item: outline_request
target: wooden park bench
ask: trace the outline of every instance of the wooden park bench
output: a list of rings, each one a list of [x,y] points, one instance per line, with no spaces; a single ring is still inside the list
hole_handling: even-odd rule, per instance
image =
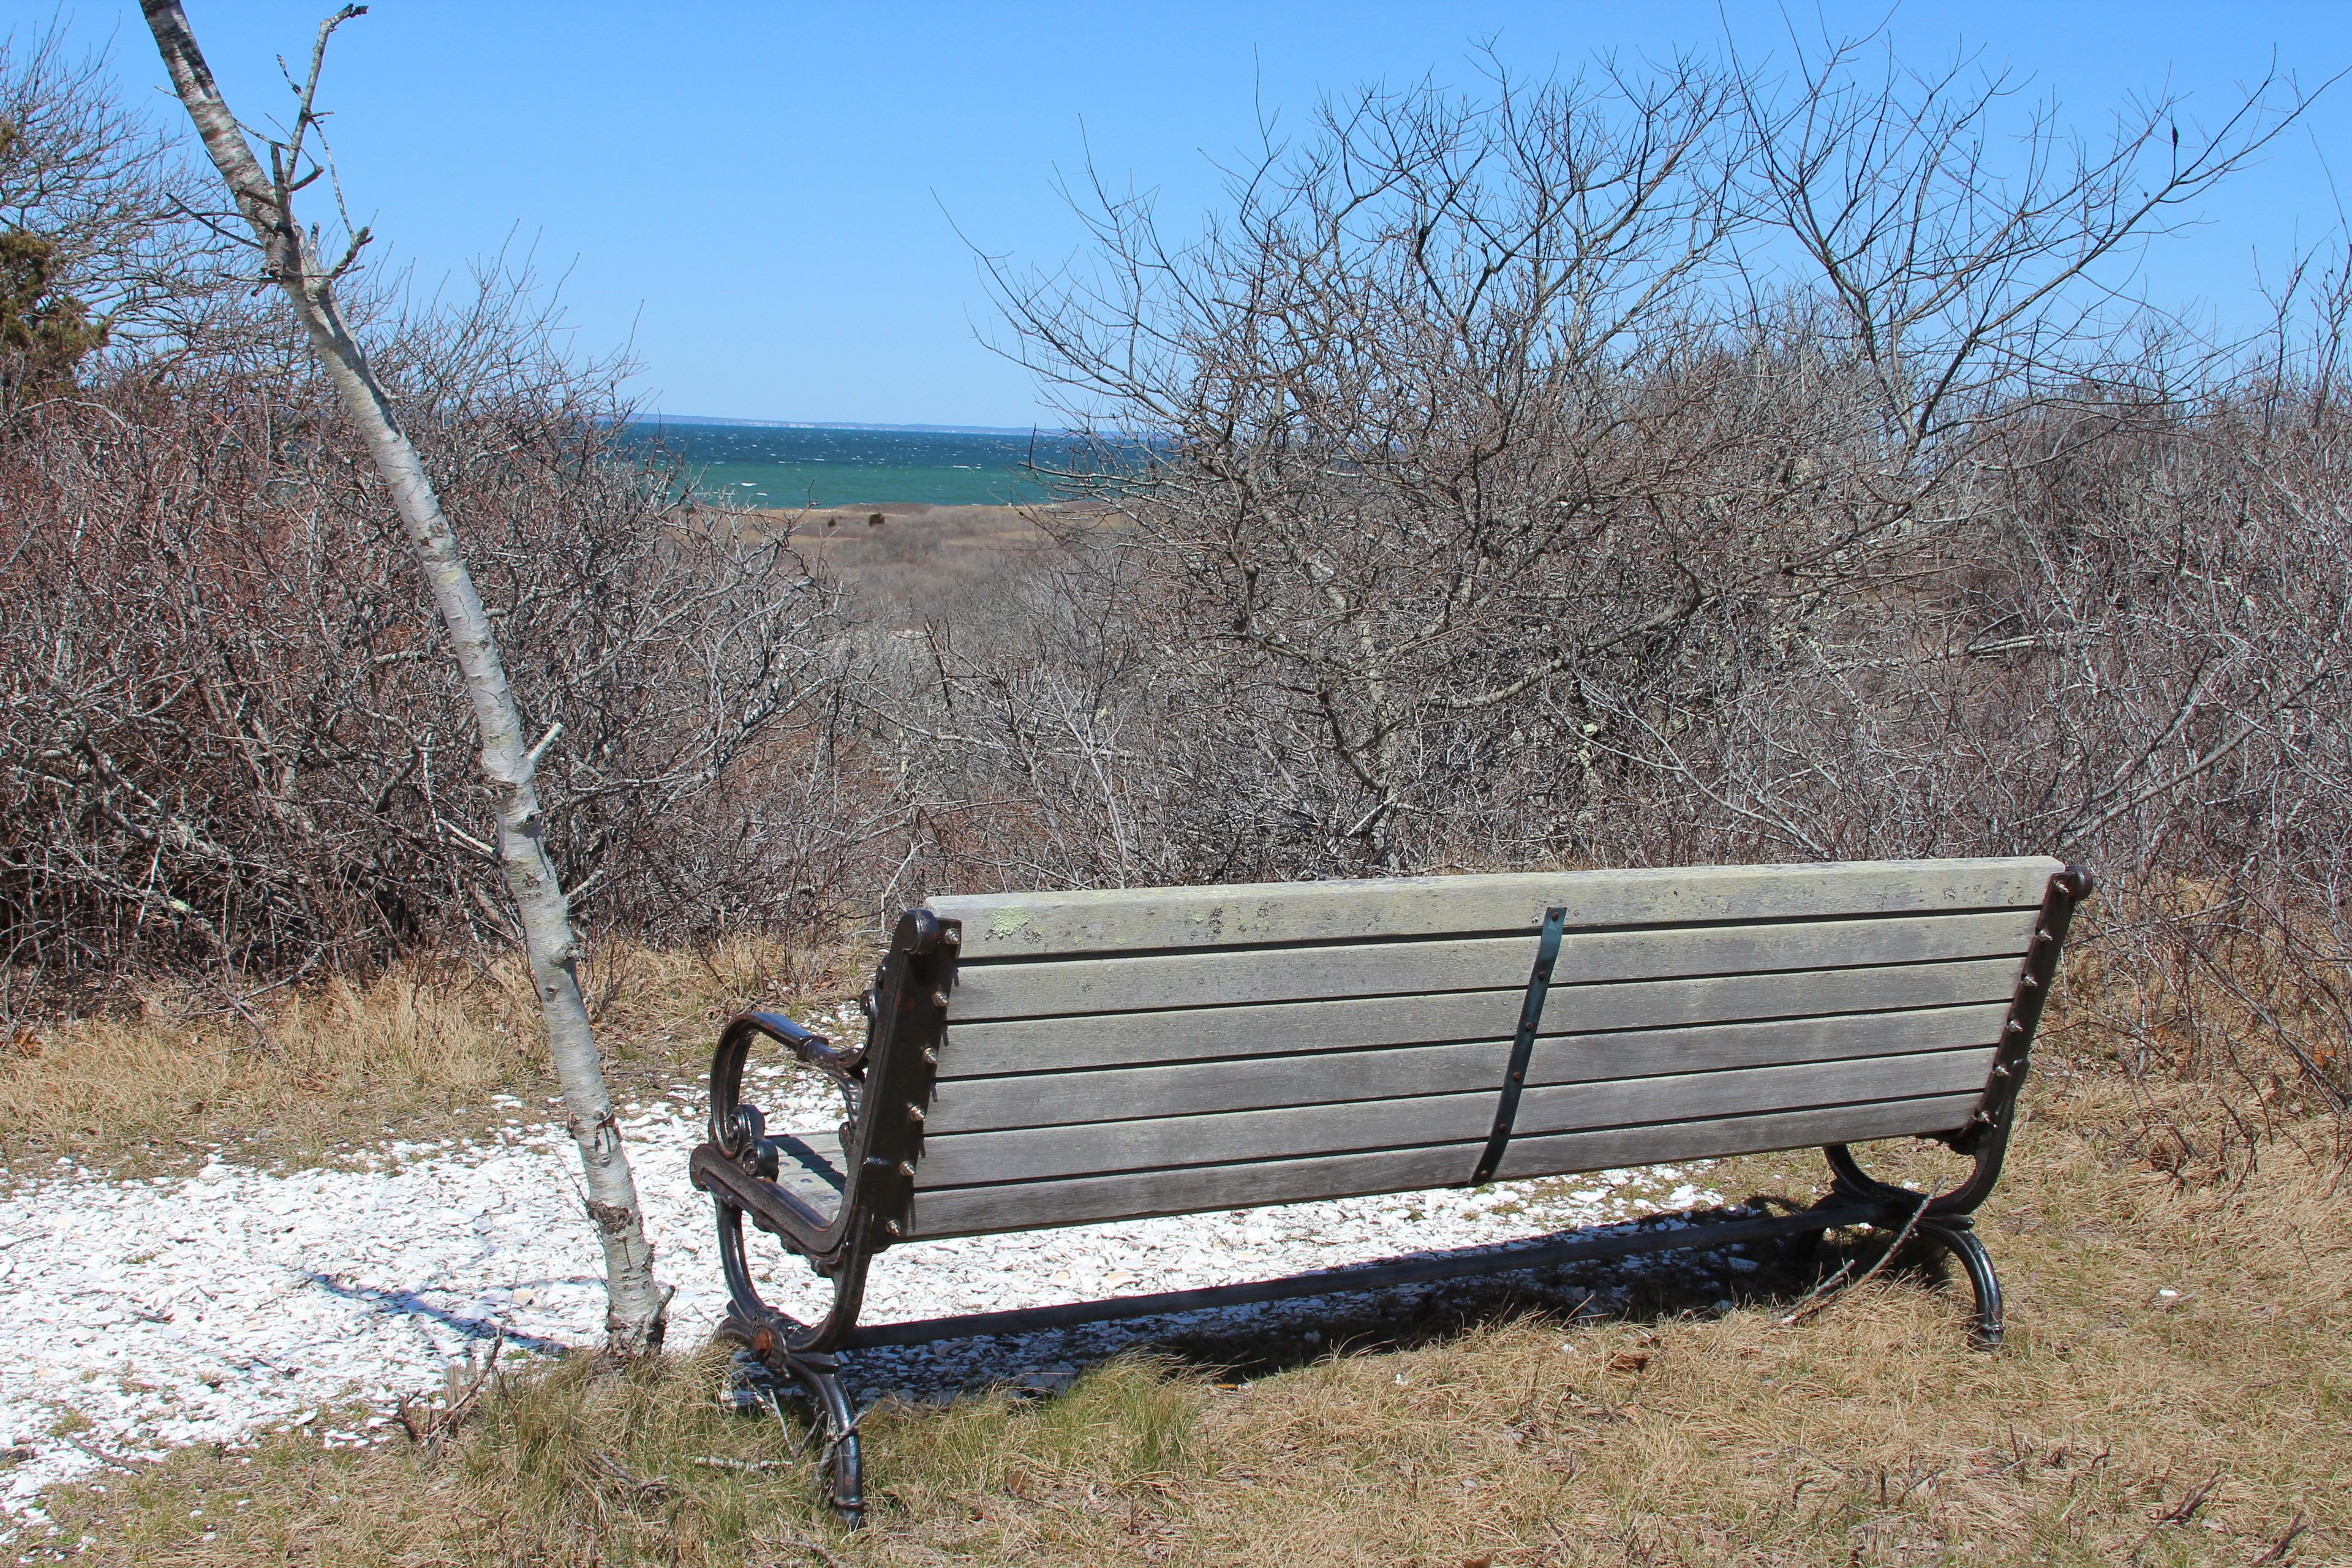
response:
[[[806,1390],[828,1437],[823,1466],[833,1507],[854,1522],[863,1509],[855,1413],[839,1379],[845,1352],[1134,1317],[1866,1226],[1934,1241],[1958,1258],[1975,1290],[1974,1342],[1999,1342],[2000,1289],[1970,1218],[1997,1179],[2035,1026],[2088,872],[2045,858],[2009,858],[1483,876],[941,898],[901,916],[869,995],[866,1043],[843,1048],[775,1014],[745,1014],[727,1026],[712,1062],[709,1139],[691,1157],[694,1182],[715,1198],[730,1310],[721,1331]],[[858,1322],[868,1266],[893,1243],[1514,1180],[1812,1145],[1824,1146],[1834,1182],[1816,1206],[1715,1223],[1549,1237],[1534,1246],[1429,1256],[1226,1287],[913,1322]],[[837,1081],[851,1109],[838,1133],[772,1133],[740,1092],[749,1048],[767,1037]],[[1971,1177],[1941,1195],[1885,1184],[1864,1174],[1847,1145],[1895,1137],[1932,1137],[1976,1161]],[[745,1216],[832,1281],[833,1310],[803,1323],[761,1300],[743,1250]]]

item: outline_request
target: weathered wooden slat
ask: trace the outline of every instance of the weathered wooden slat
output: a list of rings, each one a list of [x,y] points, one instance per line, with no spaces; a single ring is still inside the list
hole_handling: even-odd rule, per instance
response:
[[[1127,1118],[1149,1118],[1476,1090],[1498,1087],[1507,1055],[1507,1039],[1295,1055],[945,1081],[929,1112],[932,1134],[1059,1125]],[[2006,1012],[2002,1004],[1969,1007],[1540,1040],[1529,1066],[1529,1085],[1570,1083],[1991,1046]]]
[[[1548,907],[1566,907],[1571,928],[2020,908],[2037,904],[2059,861],[2025,858],[1516,874],[1075,892],[1029,892],[937,898],[929,907],[963,922],[963,952],[968,959],[1330,942],[1444,934],[1535,932]]]
[[[1729,976],[1553,988],[1548,994],[1541,1027],[1544,1034],[1581,1034],[1833,1014],[1924,1008],[2007,1000],[2015,988],[2021,960],[2005,957],[1904,967]]]
[[[1983,1089],[1994,1056],[1989,1045],[1951,1050],[1549,1086],[1526,1089],[1516,1115],[1514,1139],[1548,1133],[1638,1124],[1692,1121],[1838,1103],[1903,1099]]]
[[[1606,1080],[1662,1074],[1992,1045],[2008,1013],[2005,1001],[1962,1006],[1663,1029],[1539,1037],[1530,1059],[1529,1086]]]
[[[1211,1166],[1003,1186],[984,1186],[919,1193],[913,1203],[911,1234],[919,1237],[956,1236],[1402,1191],[1460,1184],[1468,1179],[1481,1144],[1471,1143],[1236,1165]]]
[[[1980,1100],[1979,1094],[1963,1093],[1884,1103],[1821,1108],[1711,1121],[1594,1131],[1514,1140],[1496,1169],[1496,1179],[1521,1179],[1730,1154],[1948,1131],[1964,1126]]]
[[[2023,954],[2031,939],[2034,911],[2006,910],[1960,914],[1584,934],[1564,938],[1549,984],[1555,989],[1580,984],[1713,974],[1740,974],[1887,965]]]
[[[1270,1055],[1507,1037],[1515,1026],[1523,993],[1513,991],[1349,999],[1004,1022],[950,1022],[940,1066],[940,1080],[1178,1061],[1234,1059]],[[2018,961],[2002,958],[1913,966],[1555,987],[1549,996],[1543,1027],[1553,1034],[1591,1035],[1827,1015],[2006,1003],[2017,982]],[[1552,1048],[1539,1041],[1538,1062]]]
[[[1257,1058],[1233,1061],[955,1080],[940,1085],[926,1122],[929,1134],[1059,1125],[1127,1118],[1150,1118],[1494,1089],[1502,1079],[1509,1042],[1499,1041]]]
[[[1395,942],[1304,949],[1245,950],[971,966],[961,971],[950,1013],[954,1021],[1115,1013],[1451,991],[1524,988],[1534,951],[1533,938],[1509,937]],[[1554,988],[1654,978],[1885,965],[2021,954],[2032,931],[2032,911],[1991,912],[1570,935],[1562,942],[1552,981]]]
[[[940,1070],[940,1080],[1174,1061],[1245,1058],[1281,1053],[1338,1050],[1508,1037],[1515,1026],[1522,994],[1517,990],[1133,1013],[1105,1019],[1087,1016],[983,1023],[950,1019]]]
[[[1513,936],[1305,949],[1214,951],[1130,958],[1110,957],[1003,965],[962,965],[950,1007],[950,1024],[1020,1016],[1088,1016],[1191,1006],[1222,1006],[1305,999],[1524,987],[1535,950],[1535,938]]]
[[[1481,1144],[1472,1142],[1445,1146],[928,1191],[915,1198],[912,1235],[940,1237],[1458,1185],[1467,1181]],[[1521,1179],[1727,1154],[1944,1131],[1965,1124],[1978,1097],[1961,1093],[1917,1100],[1820,1108],[1697,1122],[1576,1132],[1515,1142],[1497,1172],[1498,1179]]]
[[[919,1189],[1203,1164],[1292,1158],[1448,1142],[1485,1137],[1491,1126],[1496,1096],[1488,1089],[1481,1092],[1012,1131],[972,1132],[926,1138],[916,1177]]]
[[[1221,1163],[1311,1156],[1467,1139],[1486,1131],[1493,1119],[1496,1085],[1490,1080],[1464,1092],[1316,1104],[1278,1101],[1271,1108],[939,1134],[927,1138],[917,1182],[926,1188]],[[1836,1103],[1909,1098],[1981,1088],[1992,1061],[1990,1048],[1967,1049],[1541,1087],[1526,1091],[1517,1116],[1518,1137],[1588,1128],[1696,1121]],[[1114,1104],[1097,1107],[1101,1115],[1118,1116],[1129,1108]]]

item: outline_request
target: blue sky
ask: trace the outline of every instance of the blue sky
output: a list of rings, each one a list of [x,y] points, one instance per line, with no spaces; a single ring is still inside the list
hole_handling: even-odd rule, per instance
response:
[[[1727,26],[1754,52],[1783,39],[1780,8],[1654,1],[1650,4],[914,5],[379,0],[339,37],[326,82],[341,174],[354,210],[427,285],[514,240],[557,273],[583,348],[634,343],[646,400],[669,413],[781,419],[1026,425],[1038,412],[1028,377],[982,343],[992,316],[969,245],[1049,266],[1070,255],[1079,237],[1054,181],[1091,159],[1117,180],[1158,189],[1166,214],[1191,215],[1216,199],[1216,169],[1251,143],[1260,105],[1297,117],[1322,91],[1365,81],[1475,83],[1469,47],[1487,37],[1519,73],[1570,69],[1600,50],[1654,55],[1719,41]],[[2276,61],[2312,84],[2352,65],[2352,5],[2020,3],[1901,5],[1889,28],[1906,57],[1942,59],[1962,46],[2028,76],[2082,130],[2095,133],[2126,96],[2170,88],[2213,110]],[[2150,257],[2149,286],[2235,327],[2255,320],[2257,265],[2273,267],[2338,225],[2330,170],[2352,205],[2352,82],[2344,83],[2258,167],[2204,204],[2199,226]],[[189,14],[235,107],[252,121],[284,100],[273,58],[302,52],[329,0],[188,0]],[[78,41],[111,47],[117,70],[141,99],[163,79],[135,5],[81,1],[64,11],[0,0],[17,30],[62,16]],[[1887,9],[1835,4],[1803,13],[1807,27],[1865,32]]]

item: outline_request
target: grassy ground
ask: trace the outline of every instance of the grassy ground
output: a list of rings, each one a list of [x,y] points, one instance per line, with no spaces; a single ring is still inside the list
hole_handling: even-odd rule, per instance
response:
[[[2006,1179],[1984,1221],[2011,1294],[2011,1340],[1992,1356],[1960,1349],[1966,1295],[1932,1268],[1890,1270],[1803,1321],[1784,1322],[1817,1264],[1767,1251],[1754,1270],[1641,1274],[1623,1317],[1577,1316],[1590,1287],[1626,1281],[1596,1267],[1535,1295],[1464,1289],[1433,1316],[1355,1303],[1318,1344],[1201,1328],[1091,1369],[1067,1395],[969,1397],[944,1410],[884,1405],[866,1421],[872,1528],[838,1531],[814,1496],[799,1428],[721,1413],[712,1397],[723,1363],[693,1348],[622,1377],[592,1377],[585,1358],[495,1382],[446,1442],[333,1449],[296,1432],[241,1453],[199,1450],[52,1495],[59,1555],[100,1563],[506,1564],[1352,1563],[2322,1563],[2352,1558],[2352,1247],[2342,1122],[2312,1113],[2293,1073],[2124,1074],[2098,1019],[2148,1010],[2088,954],[2044,1046]],[[501,970],[418,966],[377,980],[254,999],[249,1019],[200,995],[156,994],[138,1012],[18,1040],[0,1060],[0,1141],[12,1163],[60,1152],[118,1172],[176,1163],[214,1142],[265,1160],[341,1159],[387,1136],[478,1131],[486,1093],[549,1094],[521,994]],[[696,1072],[718,1019],[751,1001],[808,1013],[850,994],[851,956],[740,945],[698,958],[613,947],[587,971],[624,1095]],[[1807,1195],[1812,1157],[1782,1153],[1725,1163],[1706,1178],[1721,1193]],[[1886,1174],[1928,1180],[1927,1156],[1877,1152]]]
[[[797,544],[847,586],[859,604],[861,621],[875,626],[905,629],[951,622],[961,637],[983,633],[1001,619],[1004,603],[1035,572],[1034,562],[1048,538],[1039,521],[1050,514],[1068,518],[1093,513],[1092,507],[936,506],[899,504],[878,509],[856,508],[756,514],[768,531],[789,526]]]
[[[0,1044],[0,1156],[13,1171],[38,1170],[61,1156],[110,1174],[146,1174],[200,1164],[217,1147],[227,1158],[274,1166],[369,1160],[384,1142],[468,1138],[497,1121],[546,1121],[556,1091],[527,978],[512,958],[484,965],[454,959],[408,963],[361,985],[343,979],[245,998],[158,986],[119,1013],[20,1033]],[[592,952],[583,973],[616,1098],[657,1091],[704,1072],[719,1021],[748,1005],[781,1007],[808,1018],[856,995],[857,967],[846,951],[788,953],[779,946],[740,941],[691,955],[610,942]],[[490,1098],[500,1093],[523,1102],[502,1110]]]
[[[1457,1321],[1320,1350],[1192,1339],[1096,1367],[1068,1394],[1041,1402],[969,1398],[944,1411],[884,1405],[866,1420],[873,1526],[846,1535],[819,1508],[792,1430],[715,1408],[716,1357],[689,1352],[617,1378],[592,1379],[583,1360],[507,1382],[448,1445],[332,1451],[293,1435],[247,1454],[192,1453],[54,1498],[86,1561],[110,1563],[2318,1563],[2352,1558],[2352,1241],[2331,1125],[2289,1127],[2222,1181],[2195,1182],[2114,1152],[2137,1113],[2126,1084],[2090,1073],[2039,1085],[1986,1227],[2012,1293],[2011,1342],[1990,1356],[1960,1349],[1965,1294],[1920,1271],[1890,1270],[1822,1313],[1784,1324],[1802,1278],[1784,1254],[1752,1273],[1655,1280],[1625,1319],[1571,1321],[1527,1298],[1475,1300]],[[1723,1192],[1791,1191],[1796,1155],[1729,1162],[1712,1179]]]

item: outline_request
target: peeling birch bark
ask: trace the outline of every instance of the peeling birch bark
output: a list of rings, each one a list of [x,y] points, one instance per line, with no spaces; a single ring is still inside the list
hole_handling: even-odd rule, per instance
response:
[[[340,308],[333,287],[367,239],[362,229],[340,264],[323,267],[291,210],[304,138],[313,125],[312,103],[325,47],[334,27],[365,8],[347,5],[321,25],[289,143],[271,148],[273,170],[265,171],[217,88],[177,0],[142,0],[142,8],[175,89],[264,256],[267,279],[282,288],[387,485],[448,633],[478,723],[482,764],[499,803],[499,857],[518,908],[524,945],[574,1140],[583,1163],[588,1210],[600,1237],[606,1268],[608,1350],[625,1358],[659,1346],[666,1326],[668,1292],[655,1282],[641,1208],[579,984],[569,902],[544,846],[544,818],[533,780],[537,752],[526,742],[492,630],[457,540],[417,453]]]

